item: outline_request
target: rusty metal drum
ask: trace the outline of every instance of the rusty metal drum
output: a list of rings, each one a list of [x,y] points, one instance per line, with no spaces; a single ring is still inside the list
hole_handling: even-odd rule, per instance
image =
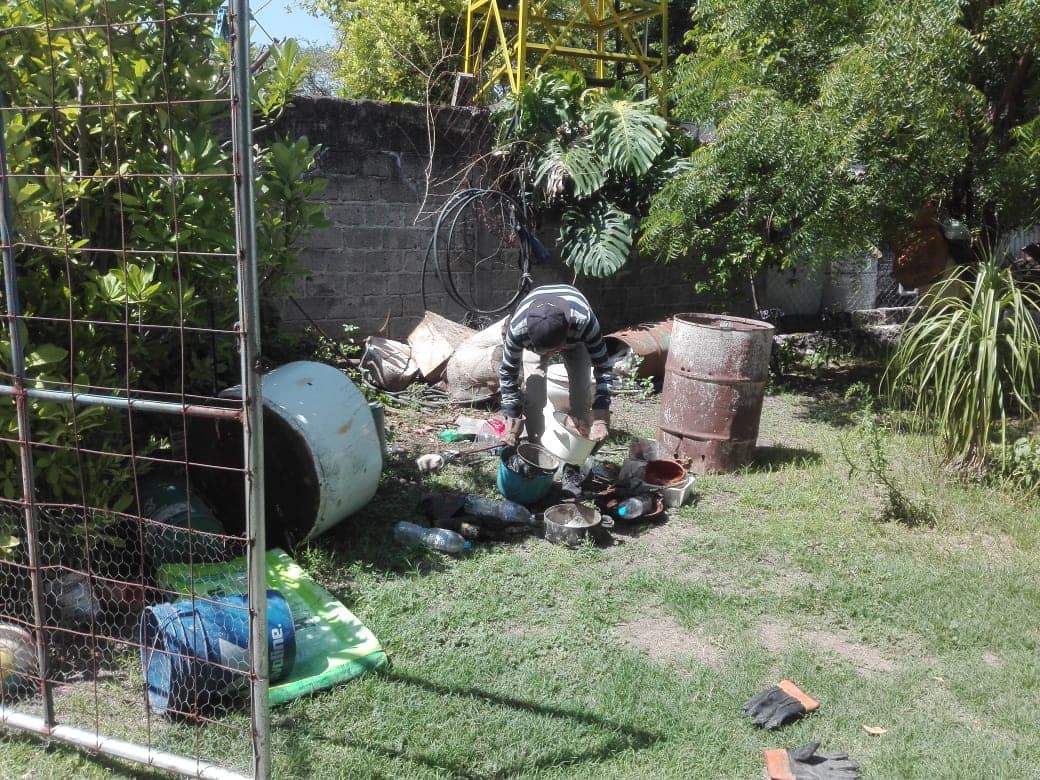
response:
[[[629,360],[635,357],[639,359],[635,374],[635,378],[658,378],[663,376],[669,349],[673,324],[670,319],[662,322],[641,325],[631,328],[617,331],[603,337],[609,352],[614,355],[623,347],[627,348],[627,355],[615,365],[614,374],[630,375]]]
[[[757,438],[765,387],[767,382],[774,327],[759,320],[711,314],[688,313],[674,316],[659,413],[657,436],[661,456],[690,461],[690,471],[697,474],[732,471],[750,461]]]

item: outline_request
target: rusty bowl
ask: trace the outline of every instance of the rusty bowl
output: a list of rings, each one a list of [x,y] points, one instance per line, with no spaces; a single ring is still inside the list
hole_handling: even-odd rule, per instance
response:
[[[647,463],[643,478],[643,482],[662,487],[670,487],[686,481],[686,470],[679,462],[672,460],[654,460]]]

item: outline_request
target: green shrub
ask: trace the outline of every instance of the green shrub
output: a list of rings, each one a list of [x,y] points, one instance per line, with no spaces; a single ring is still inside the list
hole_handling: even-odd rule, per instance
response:
[[[1040,491],[1040,440],[1035,436],[1017,438],[1010,448],[1004,463],[1004,472],[1013,483],[1021,488],[1031,492]]]
[[[168,24],[143,22],[164,13],[162,6],[140,0],[114,4],[74,4],[27,0],[6,10],[0,44],[0,93],[12,108],[3,114],[19,291],[27,325],[23,329],[29,386],[122,393],[139,390],[202,396],[239,380],[234,325],[238,317],[235,263],[224,256],[236,248],[227,90],[229,82],[227,44],[212,35],[212,16],[220,5],[219,0],[187,0],[168,10]],[[316,150],[303,139],[290,143],[269,132],[302,74],[297,46],[291,41],[273,51],[255,77],[257,240],[264,294],[284,295],[295,271],[294,245],[304,230],[325,223],[318,207],[308,201],[325,183],[310,176]],[[84,504],[119,512],[133,503],[129,416],[93,407],[33,401],[31,407],[38,500]],[[0,498],[22,496],[17,447],[0,444]],[[134,455],[148,455],[171,421],[139,416],[133,424]],[[13,404],[0,404],[0,433],[17,440]],[[10,343],[6,328],[0,335],[0,372],[11,372]],[[229,334],[210,339],[209,328]]]
[[[1013,415],[1035,413],[1040,392],[1040,332],[1036,317],[1040,307],[1040,287],[1016,283],[1009,270],[991,257],[977,266],[956,268],[921,298],[883,377],[891,401],[912,409],[919,424],[936,426],[947,459],[967,467],[980,466],[990,460],[994,443],[994,428],[998,429],[997,443],[1002,457],[1006,452],[1008,425]]]

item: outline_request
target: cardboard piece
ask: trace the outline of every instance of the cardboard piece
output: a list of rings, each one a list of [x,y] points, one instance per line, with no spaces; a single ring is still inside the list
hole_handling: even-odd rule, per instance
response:
[[[423,319],[410,334],[407,340],[411,350],[411,355],[417,364],[422,375],[427,382],[436,382],[441,378],[446,364],[457,347],[477,332],[433,312],[426,311]]]

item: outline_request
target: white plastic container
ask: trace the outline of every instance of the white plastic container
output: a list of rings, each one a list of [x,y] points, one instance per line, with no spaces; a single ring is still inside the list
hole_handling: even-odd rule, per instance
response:
[[[307,360],[282,365],[261,377],[264,408],[266,515],[268,532],[275,538],[295,545],[313,539],[366,505],[376,493],[383,463],[380,437],[375,419],[367,400],[349,378],[332,366]],[[237,426],[227,426],[224,436],[206,437],[199,442],[201,462],[241,464],[241,439],[230,441],[230,435],[241,432]],[[241,398],[241,388],[237,386],[220,393],[223,398]],[[239,496],[240,487],[227,485],[227,493]],[[207,458],[201,455],[214,446]]]
[[[812,316],[818,314],[821,308],[824,286],[824,271],[818,264],[805,262],[794,268],[779,270],[771,267],[766,269],[761,278],[762,292],[761,303],[763,308],[773,309],[778,308],[786,315]]]
[[[563,421],[567,415],[563,412],[555,410],[551,402],[544,409],[545,423],[545,430],[541,440],[541,445],[548,451],[559,458],[567,464],[580,465],[584,464],[595,448],[596,442],[578,435],[564,426]]]
[[[546,392],[548,400],[557,411],[570,412],[569,379],[564,363],[549,365],[546,371]],[[589,388],[589,402],[590,408],[594,399],[595,389],[594,372],[590,369]]]
[[[875,253],[870,252],[831,262],[826,273],[822,301],[823,308],[830,311],[847,312],[875,308],[877,291],[878,257]]]
[[[664,487],[643,481],[642,484],[642,489],[648,491],[660,491],[666,508],[675,508],[684,505],[693,493],[693,488],[695,481],[695,475],[688,475],[686,481],[678,485],[668,487]]]

